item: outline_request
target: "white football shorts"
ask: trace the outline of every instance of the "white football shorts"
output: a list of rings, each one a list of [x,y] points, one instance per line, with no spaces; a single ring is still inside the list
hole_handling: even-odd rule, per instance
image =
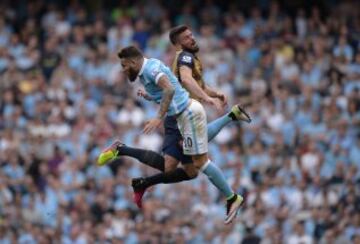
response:
[[[207,120],[206,113],[202,104],[197,101],[193,99],[191,103],[181,114],[177,116],[177,123],[180,131],[183,137],[183,153],[186,155],[198,155],[203,154],[208,152],[208,143],[207,124]]]

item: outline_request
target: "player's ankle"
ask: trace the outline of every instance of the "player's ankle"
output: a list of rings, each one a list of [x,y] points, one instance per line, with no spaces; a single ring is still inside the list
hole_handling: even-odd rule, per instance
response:
[[[236,200],[237,196],[234,192],[231,196],[227,197],[226,201],[227,200],[228,201],[232,201]]]
[[[231,110],[228,114],[228,115],[233,121],[237,120],[236,116],[235,115]]]
[[[124,154],[123,150],[125,147],[125,145],[123,144],[119,144],[121,145],[117,145],[115,149],[117,154],[119,155],[123,155]]]

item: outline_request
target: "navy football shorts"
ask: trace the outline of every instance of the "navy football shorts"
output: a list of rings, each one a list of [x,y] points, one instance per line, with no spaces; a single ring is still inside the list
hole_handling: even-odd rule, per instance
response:
[[[177,124],[176,118],[173,116],[167,116],[165,119],[164,123],[165,133],[162,150],[163,154],[166,154],[171,156],[178,160],[183,164],[193,163],[192,162],[191,156],[183,154],[183,150],[182,141],[183,139],[179,130]]]

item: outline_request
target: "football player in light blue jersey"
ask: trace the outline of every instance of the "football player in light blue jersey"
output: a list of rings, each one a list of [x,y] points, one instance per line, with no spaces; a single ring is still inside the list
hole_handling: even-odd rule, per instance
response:
[[[162,62],[156,59],[146,59],[136,47],[131,46],[123,49],[118,53],[124,72],[131,81],[135,81],[137,77],[143,85],[150,98],[160,105],[157,117],[146,122],[144,129],[144,133],[149,133],[159,127],[166,115],[175,115],[179,129],[184,139],[183,148],[184,154],[192,156],[193,164],[188,165],[190,174],[195,170],[190,168],[195,166],[197,174],[198,169],[205,174],[209,179],[225,196],[227,200],[227,216],[225,220],[225,224],[229,224],[234,218],[243,201],[243,196],[234,193],[221,171],[208,157],[208,138],[206,113],[202,105],[197,101],[189,97],[189,93],[184,89],[169,68],[165,66]],[[102,152],[98,160],[98,164],[102,165],[108,162],[112,158],[116,157],[117,152],[116,148],[111,147]],[[168,178],[167,183],[172,183],[171,178],[171,172],[167,173]],[[178,169],[183,170],[179,168],[174,170],[174,174],[179,174]]]
[[[167,111],[167,115],[169,116],[178,114],[184,110],[187,106],[189,99],[189,94],[180,84],[169,68],[163,64],[160,60],[154,59],[150,59],[144,58],[144,62],[142,67],[138,74],[139,80],[140,80],[151,99],[160,105],[162,98],[163,94],[163,90],[158,85],[158,80],[165,74],[174,90],[173,98],[169,106],[169,110]]]

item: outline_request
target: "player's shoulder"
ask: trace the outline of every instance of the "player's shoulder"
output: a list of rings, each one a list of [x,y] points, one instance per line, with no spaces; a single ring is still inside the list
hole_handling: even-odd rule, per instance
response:
[[[150,71],[154,69],[159,69],[159,68],[162,64],[163,63],[159,60],[154,58],[150,58],[146,60],[148,61],[147,62],[145,68],[146,71]]]
[[[183,50],[179,53],[179,54],[177,58],[177,60],[179,63],[188,64],[192,64],[194,61],[194,54],[193,54],[190,52]]]
[[[161,60],[154,58],[148,58],[147,61],[148,67],[155,66],[153,65],[158,65],[162,64]]]
[[[146,77],[150,77],[151,79],[155,79],[159,73],[161,73],[163,69],[162,68],[163,64],[164,65],[160,60],[153,58],[148,58],[147,61],[144,72]]]

